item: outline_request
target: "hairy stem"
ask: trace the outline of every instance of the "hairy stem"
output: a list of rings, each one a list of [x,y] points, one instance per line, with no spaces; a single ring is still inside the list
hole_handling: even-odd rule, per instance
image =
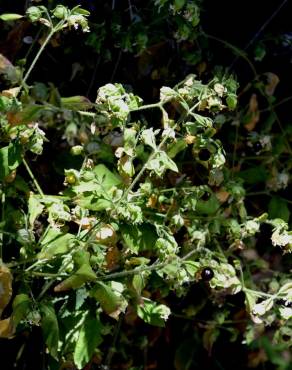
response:
[[[23,158],[23,163],[26,168],[26,169],[30,176],[38,192],[42,198],[44,198],[44,194],[40,186],[32,172],[26,160],[24,159]]]
[[[46,46],[54,34],[55,32],[55,28],[52,28],[44,42],[41,46],[39,50],[31,64],[22,81],[22,86],[24,86],[32,71],[40,56],[44,50]]]

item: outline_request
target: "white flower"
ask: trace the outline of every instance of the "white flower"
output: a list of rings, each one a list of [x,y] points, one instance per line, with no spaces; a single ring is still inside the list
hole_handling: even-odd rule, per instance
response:
[[[260,138],[259,140],[262,146],[265,150],[271,150],[272,147],[271,142],[271,137],[269,135],[265,135],[261,137]]]
[[[271,237],[272,243],[275,246],[285,246],[289,244],[292,244],[292,235],[288,234],[288,232],[287,231],[283,231],[281,234],[279,229],[278,229],[274,231]]]
[[[286,307],[282,307],[279,309],[281,317],[286,320],[288,320],[292,318],[292,308]]]

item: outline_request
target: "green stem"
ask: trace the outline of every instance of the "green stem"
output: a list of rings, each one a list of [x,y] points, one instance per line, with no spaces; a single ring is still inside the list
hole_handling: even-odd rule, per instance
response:
[[[31,64],[22,81],[22,86],[24,86],[34,67],[40,56],[48,43],[54,34],[55,32],[55,28],[52,28],[44,42],[41,46],[39,50]]]
[[[150,109],[157,108],[161,109],[162,108],[162,104],[160,101],[159,103],[155,103],[141,106],[137,108],[130,110],[132,112],[137,111]]]
[[[24,166],[25,164],[26,169],[30,176],[33,181],[34,184],[38,192],[42,198],[44,198],[44,194],[41,188],[32,172],[26,160],[24,158],[23,161]]]
[[[5,193],[3,188],[2,187],[1,203],[2,207],[1,212],[1,223],[3,223],[5,219]],[[4,234],[2,230],[1,229],[0,236],[0,261],[2,260],[3,254],[3,238]]]
[[[153,265],[139,267],[134,269],[125,271],[117,272],[107,275],[99,277],[97,278],[100,280],[111,280],[117,278],[122,278],[128,276],[140,274],[141,272],[148,271],[153,271],[158,270],[172,263],[172,261],[166,261],[168,262],[156,263],[151,264]],[[194,249],[178,260],[177,262],[181,263],[189,258],[198,251],[195,247]]]
[[[46,273],[34,271],[30,271],[29,274],[30,275],[38,276],[43,277],[56,278],[60,277],[64,277],[65,276],[61,274],[51,273]]]
[[[262,292],[253,290],[252,289],[244,288],[243,291],[245,291],[250,292],[250,293],[260,297],[273,298],[274,298],[278,295],[277,294],[275,295]]]
[[[134,112],[144,110],[156,108],[163,109],[162,104],[161,102],[157,103],[156,103],[145,105],[142,106],[134,109],[131,109],[130,112]],[[94,117],[98,114],[97,113],[91,112],[82,111],[78,111],[79,114],[83,116]]]

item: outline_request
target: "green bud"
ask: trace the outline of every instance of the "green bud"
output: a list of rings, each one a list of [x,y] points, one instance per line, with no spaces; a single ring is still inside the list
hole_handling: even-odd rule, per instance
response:
[[[61,19],[66,19],[68,15],[68,11],[67,7],[66,7],[62,5],[57,5],[57,7],[53,10],[53,14],[56,18]]]
[[[39,20],[40,19],[42,15],[42,11],[38,8],[40,7],[32,6],[27,9],[26,14],[30,20],[31,22],[35,22]]]
[[[82,154],[84,149],[83,150],[83,146],[79,145],[78,145],[71,147],[70,152],[70,153],[75,156],[80,155]]]
[[[227,105],[230,110],[234,110],[236,108],[237,104],[237,99],[236,95],[231,94],[227,96],[226,101]]]

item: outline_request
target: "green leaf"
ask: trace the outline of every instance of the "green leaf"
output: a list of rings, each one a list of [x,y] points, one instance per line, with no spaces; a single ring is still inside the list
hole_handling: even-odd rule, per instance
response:
[[[174,158],[177,154],[183,150],[188,146],[185,140],[183,139],[179,139],[169,145],[167,149],[167,154],[170,158]]]
[[[240,171],[238,174],[238,176],[244,180],[247,184],[252,184],[265,182],[268,178],[268,174],[265,168],[261,166],[256,166],[258,167],[253,167],[246,170]]]
[[[41,323],[42,330],[45,342],[48,348],[50,355],[56,359],[58,359],[58,352],[59,332],[59,328],[57,319],[53,305],[49,303],[42,302],[40,305],[40,310],[42,318]]]
[[[31,308],[31,301],[30,297],[26,294],[19,294],[14,297],[13,304],[12,303],[13,312],[12,317],[15,328],[20,322],[20,321],[26,318]]]
[[[120,313],[126,308],[127,304],[121,295],[119,290],[122,284],[115,282],[111,282],[111,286],[102,282],[98,282],[93,288],[90,292],[90,296],[96,299],[100,304],[103,310],[110,316],[117,319]]]
[[[153,133],[153,128],[151,128],[143,131],[141,135],[141,138],[145,144],[153,148],[154,149],[156,149],[156,142],[154,132]]]
[[[8,161],[8,154],[9,146],[7,146],[0,149],[0,180],[3,180],[11,171],[9,170]]]
[[[75,15],[75,14],[79,15],[78,14],[85,16],[89,16],[90,14],[90,12],[88,10],[81,8],[78,6],[74,8],[73,8],[71,12],[71,13]]]
[[[165,322],[170,314],[170,309],[166,306],[162,304],[158,304],[148,299],[144,298],[143,303],[140,304],[137,308],[137,313],[140,318],[147,323],[154,326],[164,327],[165,326]]]
[[[21,146],[16,144],[11,144],[8,146],[4,147],[0,149],[0,181],[4,179],[10,172],[14,170],[19,166],[22,161],[22,153]]]
[[[29,218],[29,224],[31,228],[33,228],[36,218],[41,214],[44,208],[44,207],[37,198],[33,195],[32,194],[29,198],[28,204]]]
[[[289,221],[290,215],[290,211],[287,202],[282,198],[277,196],[273,196],[270,201],[268,207],[268,213],[270,218],[280,218],[284,220],[284,221],[288,223]]]
[[[197,126],[199,123],[199,126],[203,127],[208,128],[212,127],[213,122],[211,118],[203,116],[198,114],[194,114],[194,118],[196,119]]]
[[[82,369],[91,359],[95,349],[102,341],[101,331],[102,329],[102,325],[99,320],[92,316],[88,315],[85,320],[80,330],[77,342],[75,347],[74,354],[74,361],[78,369]]]
[[[237,104],[237,96],[234,94],[229,94],[226,99],[226,101],[227,105],[230,110],[234,110],[236,108]]]
[[[145,279],[143,275],[141,274],[135,274],[132,280],[132,284],[134,289],[137,294],[138,295],[140,296],[142,291],[145,286]]]
[[[120,178],[109,170],[108,169],[105,165],[101,164],[94,167],[93,171],[97,177],[98,182],[102,185],[104,189],[108,190],[114,186],[119,186],[122,182]]]
[[[17,114],[17,118],[20,122],[21,124],[30,123],[38,118],[40,113],[41,113],[44,111],[44,107],[43,105],[31,104],[30,105],[26,105],[22,111]]]
[[[12,13],[5,13],[0,15],[0,19],[4,21],[12,21],[17,20],[23,18],[23,16],[18,14]]]
[[[87,282],[93,281],[96,280],[96,275],[89,264],[83,264],[74,274],[57,285],[54,289],[55,292],[59,292],[66,291],[72,289],[77,289]]]
[[[245,295],[245,304],[248,312],[250,313],[252,312],[254,307],[256,303],[256,299],[257,297],[251,292],[246,290],[244,291]]]
[[[42,241],[41,242],[42,249],[41,250],[38,254],[38,259],[49,259],[55,255],[58,254],[63,254],[67,252],[71,244],[76,240],[75,236],[69,233],[66,234],[57,229],[49,229],[49,230]]]
[[[106,199],[101,198],[97,198],[97,197],[93,195],[90,195],[86,197],[86,196],[75,199],[76,204],[83,208],[94,211],[100,211],[105,210],[112,207],[113,205],[111,201]]]
[[[169,169],[175,172],[179,172],[176,163],[163,151],[157,151],[153,159],[148,162],[147,165],[147,169],[152,170],[159,176],[162,176],[164,172],[168,169]]]
[[[160,151],[159,153],[158,151],[158,157],[162,164],[166,169],[169,169],[175,172],[179,172],[176,164],[164,151]]]
[[[292,282],[288,282],[284,284],[279,290],[278,295],[280,295],[284,297],[288,297],[290,300],[292,297]]]
[[[153,226],[145,223],[140,225],[122,224],[120,226],[120,231],[122,235],[124,241],[132,253],[136,254],[140,251],[150,250],[155,244],[157,239],[157,235]]]
[[[61,97],[61,103],[62,107],[67,109],[76,111],[81,110],[86,110],[90,109],[93,105],[88,98],[87,98],[83,96],[73,96],[71,97]]]
[[[207,215],[213,214],[217,211],[220,206],[220,204],[217,198],[213,193],[209,199],[210,200],[204,201],[199,199],[197,202],[195,210],[199,213],[202,214],[209,214]]]
[[[201,263],[190,260],[187,260],[183,262],[183,266],[189,275],[194,278],[196,274],[200,267],[200,264]]]

